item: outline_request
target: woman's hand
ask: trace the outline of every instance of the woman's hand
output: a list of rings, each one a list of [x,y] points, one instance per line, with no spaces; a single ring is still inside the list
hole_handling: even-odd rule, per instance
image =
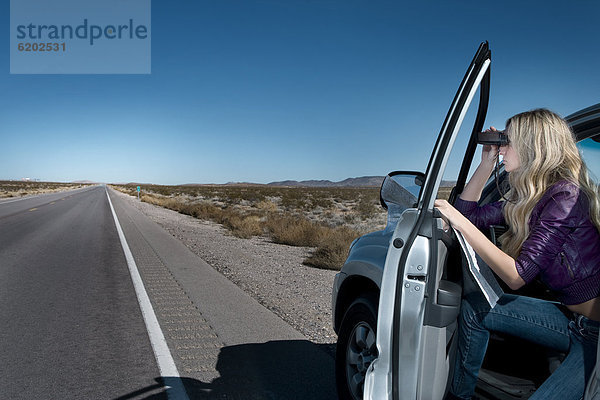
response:
[[[434,205],[440,212],[446,222],[460,231],[466,218],[455,208],[447,201],[442,199],[435,199]]]
[[[499,150],[497,145],[483,145],[482,152],[482,156],[481,163],[487,165],[487,166],[495,164],[497,155]],[[497,132],[497,129],[492,126],[484,132]]]
[[[484,145],[482,151],[481,162],[460,195],[461,199],[469,201],[479,201],[484,186],[494,169],[497,155],[499,150],[497,145]],[[493,126],[484,132],[493,132],[497,131]]]
[[[515,290],[525,285],[525,282],[520,276],[516,268],[515,260],[497,247],[474,225],[455,208],[445,200],[437,199],[434,204],[446,221],[459,231],[474,250],[511,289]]]

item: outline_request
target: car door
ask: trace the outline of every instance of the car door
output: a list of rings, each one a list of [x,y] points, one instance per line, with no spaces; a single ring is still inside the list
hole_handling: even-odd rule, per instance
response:
[[[378,358],[370,365],[365,378],[364,399],[441,399],[444,394],[450,369],[448,353],[452,340],[452,333],[460,307],[461,287],[457,284],[443,279],[448,247],[447,235],[442,230],[442,223],[433,206],[449,156],[466,113],[479,87],[480,91],[479,106],[468,147],[473,153],[476,146],[474,133],[481,131],[486,116],[489,93],[491,52],[486,41],[480,45],[459,87],[442,127],[432,153],[416,207],[405,210],[400,218],[390,242],[382,280],[378,315],[377,338]]]

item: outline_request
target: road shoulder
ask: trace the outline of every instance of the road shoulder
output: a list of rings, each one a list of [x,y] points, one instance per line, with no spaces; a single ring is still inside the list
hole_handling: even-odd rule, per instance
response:
[[[271,398],[267,393],[278,393],[278,398],[289,398],[290,393],[299,391],[309,398],[334,398],[333,359],[315,344],[263,306],[192,252],[179,241],[109,189],[112,201],[161,326],[188,392],[198,393],[226,394],[263,393],[262,398]],[[318,390],[300,383],[307,380],[319,382]],[[293,370],[300,382],[288,373]]]

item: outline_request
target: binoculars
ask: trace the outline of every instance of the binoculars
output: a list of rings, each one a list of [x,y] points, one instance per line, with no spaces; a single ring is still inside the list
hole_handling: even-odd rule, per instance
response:
[[[478,133],[478,137],[477,141],[479,144],[488,145],[505,146],[509,144],[509,140],[507,134],[503,131],[487,131]]]

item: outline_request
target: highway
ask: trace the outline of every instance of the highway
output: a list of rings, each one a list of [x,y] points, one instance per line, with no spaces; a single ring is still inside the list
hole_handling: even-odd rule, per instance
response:
[[[209,266],[156,224],[121,200],[104,185],[20,199],[0,199],[0,378],[0,399],[335,399],[332,358]],[[134,288],[135,273],[141,284]]]

